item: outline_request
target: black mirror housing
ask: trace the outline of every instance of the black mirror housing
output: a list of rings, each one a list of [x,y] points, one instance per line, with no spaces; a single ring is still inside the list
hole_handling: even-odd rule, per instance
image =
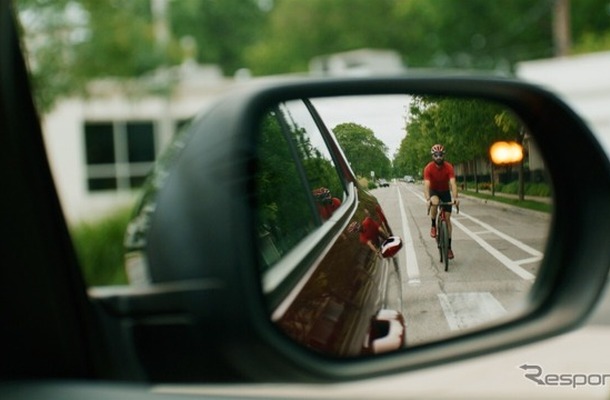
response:
[[[491,78],[458,77],[386,78],[357,79],[292,79],[251,84],[232,93],[195,121],[181,151],[176,156],[163,185],[159,187],[147,237],[147,254],[152,282],[149,287],[123,291],[99,291],[95,298],[108,309],[113,309],[116,320],[129,319],[134,356],[131,362],[140,365],[145,376],[154,381],[254,381],[329,382],[358,379],[426,367],[526,344],[568,331],[583,322],[603,289],[610,264],[610,252],[605,251],[605,238],[610,237],[610,225],[605,223],[610,217],[610,164],[605,153],[583,121],[559,99],[545,90],[519,81]],[[509,108],[531,129],[531,134],[538,142],[554,189],[555,209],[545,256],[524,315],[509,322],[456,338],[389,354],[351,359],[327,357],[295,344],[270,321],[258,273],[253,208],[253,171],[256,167],[256,129],[265,110],[278,102],[301,98],[354,95],[404,94],[477,98],[493,101]],[[595,188],[595,193],[581,188]],[[165,346],[179,341],[179,346]]]

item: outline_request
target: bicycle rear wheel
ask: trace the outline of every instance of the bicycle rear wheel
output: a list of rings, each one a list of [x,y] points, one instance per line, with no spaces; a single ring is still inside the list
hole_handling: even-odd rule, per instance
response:
[[[448,258],[449,238],[447,222],[441,220],[439,228],[439,249],[441,257],[441,260],[444,264],[445,271],[448,271]]]

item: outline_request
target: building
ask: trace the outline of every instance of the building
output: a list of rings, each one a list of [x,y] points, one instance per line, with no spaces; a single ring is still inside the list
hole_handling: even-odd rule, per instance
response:
[[[372,49],[366,48],[314,57],[310,62],[309,70],[312,75],[345,76],[368,76],[372,74],[396,74],[405,72],[406,68],[399,53],[393,50],[381,49]]]
[[[517,76],[522,79],[542,86],[557,94],[584,119],[606,149],[610,149],[610,52],[600,52],[567,57],[523,62],[517,65]]]
[[[180,66],[160,71],[150,76],[133,81],[104,80],[91,82],[87,89],[88,96],[63,99],[56,104],[53,110],[43,117],[43,129],[49,160],[66,218],[70,224],[102,218],[122,207],[132,207],[138,193],[137,189],[150,171],[156,158],[171,140],[179,128],[195,115],[203,110],[238,81],[251,79],[247,70],[239,70],[233,78],[225,78],[217,66],[196,64],[190,57]],[[386,50],[363,49],[314,58],[310,66],[310,74],[361,75],[384,72],[391,73],[405,70],[397,52]]]
[[[104,216],[122,206],[132,206],[137,194],[136,188],[141,184],[151,169],[156,158],[169,142],[178,129],[195,115],[204,109],[222,92],[233,83],[233,79],[223,78],[221,71],[215,66],[201,66],[187,63],[181,66],[132,82],[105,80],[93,82],[88,86],[88,97],[76,97],[64,99],[58,102],[52,111],[43,117],[43,130],[49,160],[64,211],[69,223],[93,220]]]

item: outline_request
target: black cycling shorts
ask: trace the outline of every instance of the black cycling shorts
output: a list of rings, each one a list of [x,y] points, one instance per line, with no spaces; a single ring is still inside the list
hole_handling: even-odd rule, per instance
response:
[[[442,202],[452,202],[451,192],[449,191],[438,191],[430,190],[430,197],[437,196],[440,200]],[[452,205],[445,205],[441,206],[445,211],[451,213],[452,211]]]

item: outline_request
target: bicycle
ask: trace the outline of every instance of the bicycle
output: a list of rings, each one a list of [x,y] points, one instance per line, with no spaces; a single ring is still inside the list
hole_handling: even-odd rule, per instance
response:
[[[441,209],[437,212],[436,221],[436,225],[437,229],[436,240],[440,255],[440,262],[444,263],[445,271],[448,272],[448,266],[449,236],[449,232],[445,208],[440,206],[449,205],[456,205],[457,213],[459,213],[459,205],[454,201],[450,202],[441,202],[436,205],[428,204],[428,214],[430,213],[430,209],[434,206]]]

